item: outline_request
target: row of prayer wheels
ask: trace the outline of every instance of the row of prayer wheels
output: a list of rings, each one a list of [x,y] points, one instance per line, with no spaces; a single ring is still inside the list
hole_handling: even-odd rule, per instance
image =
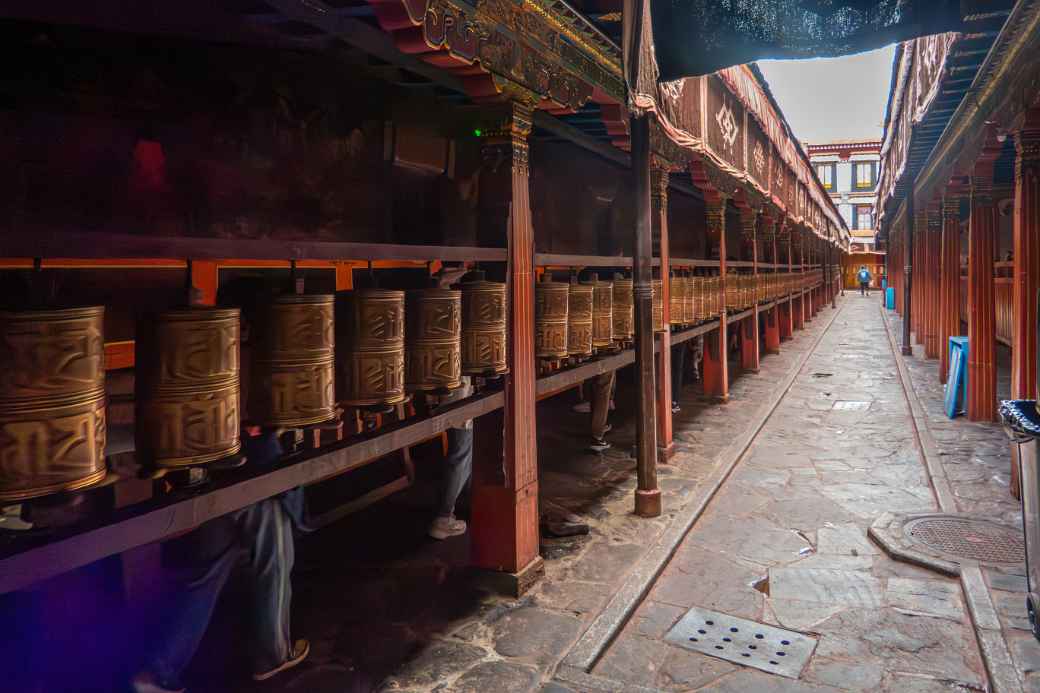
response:
[[[570,356],[580,357],[591,356],[594,352],[614,348],[616,344],[630,340],[634,333],[634,314],[633,281],[619,276],[612,281],[595,280],[586,282],[555,282],[546,275],[536,285],[535,336],[535,356],[544,359],[561,359]]]
[[[250,325],[251,353],[246,403],[251,423],[274,427],[299,427],[333,420],[337,403],[348,406],[391,405],[404,401],[409,391],[450,390],[461,386],[463,374],[490,376],[506,372],[505,284],[480,279],[455,290],[434,288],[409,291],[370,289],[331,295],[280,295],[257,309]],[[16,502],[53,493],[81,489],[101,481],[105,475],[106,410],[103,325],[104,307],[0,312],[0,502]],[[235,455],[241,449],[240,312],[237,308],[194,307],[164,312],[139,322],[135,339],[135,434],[137,455],[142,464],[170,468],[204,464]]]

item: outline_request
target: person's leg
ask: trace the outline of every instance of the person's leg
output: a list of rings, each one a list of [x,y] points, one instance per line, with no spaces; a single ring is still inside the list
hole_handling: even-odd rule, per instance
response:
[[[615,375],[614,371],[598,375],[593,379],[592,390],[591,433],[594,440],[602,441],[607,431],[607,422],[609,411],[610,392],[613,386]]]
[[[300,656],[308,646],[304,640],[297,647],[290,638],[290,615],[292,594],[291,575],[294,564],[295,552],[292,520],[279,499],[275,498],[259,502],[241,512],[240,519],[243,535],[252,538],[249,563],[252,582],[252,605],[253,633],[251,648],[254,676],[273,675],[293,659]]]
[[[685,356],[687,349],[687,345],[683,342],[672,347],[671,355],[672,381],[672,389],[671,394],[673,413],[678,411],[678,399],[683,386],[685,363]]]
[[[244,556],[241,547],[234,542],[233,519],[225,516],[204,524],[192,533],[163,547],[164,553],[171,551],[191,551],[196,547],[223,547],[205,555],[214,556],[193,567],[181,569],[174,594],[166,601],[168,612],[159,631],[159,639],[152,648],[148,663],[148,671],[135,678],[134,687],[139,690],[149,690],[141,685],[152,677],[163,689],[176,690],[181,686],[180,678],[195,654],[209,625],[218,598],[236,564]]]
[[[445,478],[438,508],[438,517],[453,517],[458,497],[469,480],[472,472],[473,428],[458,429],[453,428],[448,430],[449,443],[447,456],[445,460]]]

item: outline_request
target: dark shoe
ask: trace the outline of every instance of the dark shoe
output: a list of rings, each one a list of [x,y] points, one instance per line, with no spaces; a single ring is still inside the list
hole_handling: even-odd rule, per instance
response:
[[[591,442],[586,449],[592,452],[600,453],[611,448],[611,444],[603,439],[596,438],[592,438]]]
[[[681,409],[678,402],[677,401],[673,401],[672,403],[671,410],[673,414],[680,413]]]
[[[186,688],[177,688],[159,683],[153,674],[147,672],[143,672],[136,675],[131,682],[131,690],[135,693],[186,693]]]
[[[266,672],[254,673],[253,680],[258,682],[267,680],[282,672],[293,668],[305,660],[309,653],[310,645],[308,640],[304,639],[298,639],[294,643],[288,659],[280,665]]]

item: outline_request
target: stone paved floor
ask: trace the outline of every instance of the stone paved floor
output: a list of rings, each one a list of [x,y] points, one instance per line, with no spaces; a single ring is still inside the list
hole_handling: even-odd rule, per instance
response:
[[[687,537],[643,604],[592,673],[629,684],[674,691],[923,691],[982,690],[985,685],[984,669],[957,580],[889,559],[866,538],[866,529],[882,511],[930,511],[937,507],[912,435],[910,416],[875,297],[865,298],[850,294],[840,305],[840,314],[755,442]],[[666,644],[662,636],[692,605],[817,635],[820,641],[800,680],[781,678]]]
[[[943,386],[938,379],[938,361],[926,359],[920,346],[914,345],[914,357],[904,357],[914,388],[925,412],[927,426],[936,445],[945,474],[950,483],[958,511],[977,514],[1017,527],[1021,526],[1020,503],[1009,495],[1009,442],[1000,426],[994,423],[972,422],[962,416],[951,420],[945,414],[943,406]],[[1027,587],[1023,568],[1011,571],[983,570],[1011,656],[1018,669],[1025,674],[1027,691],[1040,690],[1040,647],[1031,635],[1025,608],[1025,594]],[[998,349],[998,399],[1007,399],[1010,395],[1010,351],[1001,345]],[[902,319],[892,311],[885,311],[894,334],[901,335]]]
[[[239,683],[242,675],[226,657],[227,642],[235,637],[233,627],[212,627],[190,682],[193,693],[237,690],[343,692],[379,690],[467,692],[566,691],[550,680],[557,664],[658,537],[719,463],[719,451],[757,420],[756,410],[797,364],[822,329],[827,312],[783,344],[782,354],[764,357],[759,373],[733,374],[730,403],[721,407],[698,393],[697,383],[686,386],[680,398],[682,412],[677,417],[676,454],[671,464],[659,467],[665,515],[652,521],[632,515],[635,474],[631,451],[635,436],[630,374],[622,373],[610,439],[615,447],[602,455],[584,453],[589,415],[571,412],[576,396],[567,393],[538,404],[541,503],[574,512],[591,525],[589,535],[565,539],[542,539],[547,574],[534,589],[517,601],[488,593],[467,566],[468,542],[465,536],[440,543],[426,540],[423,532],[432,502],[430,484],[421,485],[304,539],[299,545],[293,611],[294,631],[312,639],[313,652],[306,665],[259,688]]]

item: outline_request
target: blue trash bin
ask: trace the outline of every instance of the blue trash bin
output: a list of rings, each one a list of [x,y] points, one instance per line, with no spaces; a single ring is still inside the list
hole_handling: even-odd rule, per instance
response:
[[[887,287],[885,290],[886,308],[889,310],[895,310],[895,292],[893,287]]]
[[[948,345],[949,353],[947,379],[944,396],[944,408],[948,418],[954,418],[963,413],[966,405],[968,388],[968,370],[969,342],[967,336],[950,336]]]

